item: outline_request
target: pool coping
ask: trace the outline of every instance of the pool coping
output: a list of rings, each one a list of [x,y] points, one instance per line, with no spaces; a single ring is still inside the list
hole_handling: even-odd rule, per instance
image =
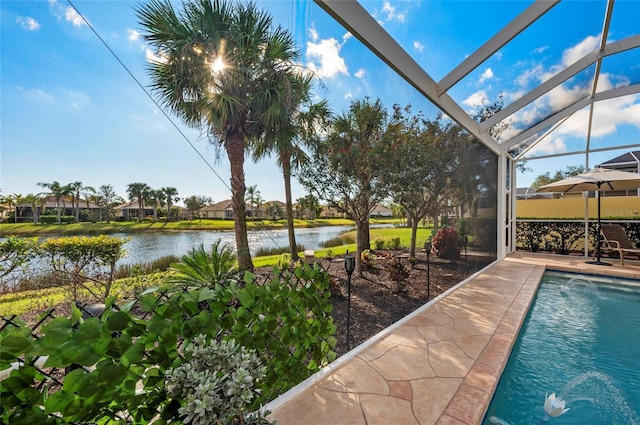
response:
[[[296,424],[359,424],[368,425],[394,423],[477,425],[482,421],[543,275],[547,269],[565,272],[589,273],[640,280],[640,268],[633,265],[606,267],[585,265],[585,258],[524,253],[513,253],[503,260],[494,263],[478,272],[338,359],[330,365],[265,406],[279,425]]]

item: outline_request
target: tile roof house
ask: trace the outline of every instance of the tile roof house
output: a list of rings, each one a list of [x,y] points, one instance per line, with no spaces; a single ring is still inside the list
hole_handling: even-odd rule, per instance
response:
[[[203,218],[222,219],[229,220],[234,218],[233,211],[233,203],[231,199],[229,199],[201,208],[200,213]]]

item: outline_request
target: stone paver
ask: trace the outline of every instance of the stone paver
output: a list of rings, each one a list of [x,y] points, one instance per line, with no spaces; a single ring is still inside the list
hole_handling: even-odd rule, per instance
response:
[[[435,299],[372,340],[343,357],[316,376],[269,404],[270,417],[280,425],[317,425],[334,424],[375,425],[400,424],[475,425],[481,422],[545,269],[590,273],[640,279],[640,264],[629,262],[622,266],[603,267],[587,265],[583,257],[575,257],[514,253],[505,259],[492,265],[468,280],[444,297]]]

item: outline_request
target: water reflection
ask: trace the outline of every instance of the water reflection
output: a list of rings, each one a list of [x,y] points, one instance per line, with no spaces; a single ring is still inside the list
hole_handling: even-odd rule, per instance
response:
[[[219,240],[235,248],[235,237],[232,231],[189,231],[185,232],[165,233],[150,232],[137,234],[114,234],[113,236],[131,239],[125,245],[127,255],[118,264],[133,264],[149,262],[158,258],[170,255],[181,256],[202,243],[207,249],[215,242]],[[308,249],[319,249],[321,243],[333,238],[346,231],[354,229],[354,226],[322,226],[324,227],[296,229],[296,242]],[[286,229],[271,229],[269,230],[257,230],[248,232],[249,246],[253,256],[259,248],[288,247],[288,237]],[[390,227],[390,225],[377,225],[371,227]]]

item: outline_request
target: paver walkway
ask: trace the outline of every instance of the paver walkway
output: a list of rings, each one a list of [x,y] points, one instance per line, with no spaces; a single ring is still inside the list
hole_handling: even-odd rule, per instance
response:
[[[270,417],[280,425],[317,425],[321,424],[388,425],[436,424],[441,425],[479,424],[482,420],[517,335],[546,267],[561,270],[615,275],[640,279],[640,265],[606,267],[585,265],[585,259],[580,257],[551,256],[514,253],[504,260],[490,266],[336,361],[328,368],[269,404]]]

